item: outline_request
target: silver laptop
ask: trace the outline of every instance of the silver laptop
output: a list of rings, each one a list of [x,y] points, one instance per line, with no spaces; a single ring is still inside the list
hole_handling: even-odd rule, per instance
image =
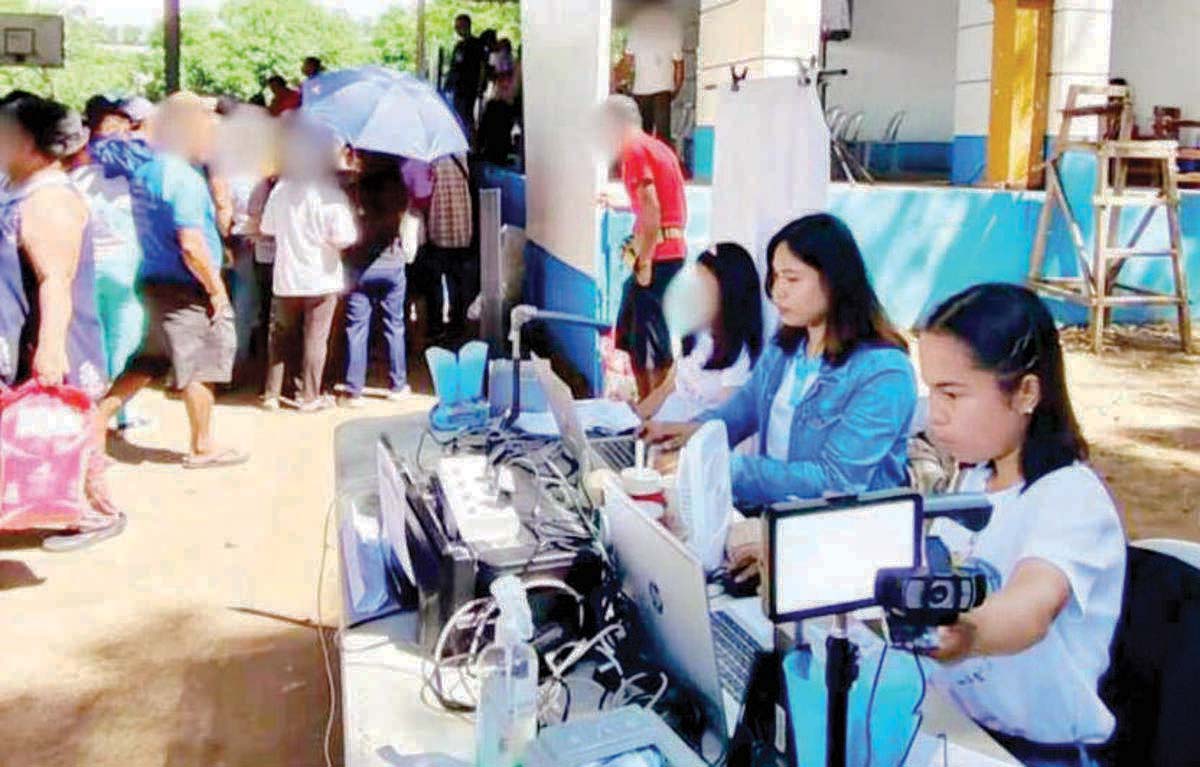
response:
[[[614,480],[605,483],[605,516],[623,590],[634,601],[651,646],[647,648],[649,655],[667,671],[673,683],[691,687],[704,704],[708,720],[716,728],[724,721],[726,736],[732,735],[738,721],[755,657],[771,648],[773,629],[757,599],[732,600],[725,597],[710,603],[704,570],[698,558],[662,525],[646,516]]]
[[[633,436],[593,439],[588,438],[576,411],[574,397],[568,385],[552,371],[548,361],[540,360],[534,363],[536,375],[546,397],[547,404],[558,427],[563,444],[569,455],[579,462],[584,473],[595,468],[606,468],[617,472],[635,465],[635,440]]]

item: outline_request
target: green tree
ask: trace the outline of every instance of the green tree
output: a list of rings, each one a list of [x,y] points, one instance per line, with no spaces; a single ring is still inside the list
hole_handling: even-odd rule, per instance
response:
[[[437,64],[439,48],[444,50],[447,60],[457,40],[454,30],[454,19],[460,13],[468,13],[472,18],[473,33],[477,35],[487,29],[495,29],[499,37],[511,39],[515,50],[520,46],[521,36],[519,2],[491,2],[487,0],[429,0],[426,10],[427,51],[429,70],[433,74]],[[383,14],[375,26],[372,42],[381,63],[412,71],[416,69],[416,11],[396,5]]]
[[[331,68],[358,66],[375,61],[376,55],[370,44],[370,30],[343,13],[332,11],[311,0],[231,0],[221,5],[216,15],[204,10],[185,11],[181,23],[181,78],[183,87],[202,93],[230,95],[245,99],[261,92],[265,79],[277,73],[292,82],[299,80],[301,60],[308,55],[318,56]],[[159,71],[151,88],[155,95],[161,94],[163,74]],[[161,30],[153,36],[153,46],[161,51]]]

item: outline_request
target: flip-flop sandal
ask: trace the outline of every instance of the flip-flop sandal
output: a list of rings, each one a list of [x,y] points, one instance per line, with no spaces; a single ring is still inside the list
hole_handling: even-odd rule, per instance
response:
[[[43,540],[41,547],[45,551],[58,553],[82,550],[103,541],[116,537],[124,531],[127,525],[127,516],[123,513],[119,513],[117,517],[107,526],[97,529],[68,534],[50,536]]]
[[[237,466],[246,463],[250,458],[249,454],[233,448],[229,448],[219,452],[210,458],[198,458],[192,455],[185,457],[182,464],[184,468],[193,470]]]

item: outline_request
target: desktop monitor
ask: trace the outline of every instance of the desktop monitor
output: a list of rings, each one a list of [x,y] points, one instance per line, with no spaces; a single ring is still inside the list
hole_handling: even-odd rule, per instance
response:
[[[813,617],[847,613],[875,605],[875,577],[880,568],[919,568],[922,560],[922,496],[908,489],[835,499],[787,504],[774,507],[765,516],[767,551],[767,613],[774,623],[786,623]]]

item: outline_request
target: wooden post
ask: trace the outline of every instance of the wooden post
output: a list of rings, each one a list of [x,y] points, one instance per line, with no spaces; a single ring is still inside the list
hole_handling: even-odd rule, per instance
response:
[[[174,93],[180,89],[180,0],[164,0],[164,72],[165,87],[168,94]]]
[[[426,0],[417,0],[416,9],[416,59],[416,73],[420,78],[428,79],[428,66],[426,58]]]

